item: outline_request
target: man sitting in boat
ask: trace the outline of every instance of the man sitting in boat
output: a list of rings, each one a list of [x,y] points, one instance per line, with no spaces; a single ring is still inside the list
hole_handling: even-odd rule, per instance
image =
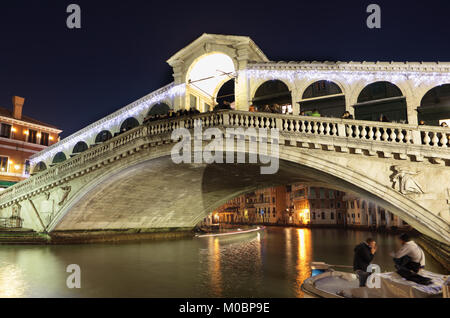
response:
[[[372,238],[367,238],[366,241],[361,243],[354,248],[354,254],[353,269],[359,277],[360,287],[365,286],[366,280],[372,274],[369,272],[367,272],[367,268],[372,261],[377,248],[376,243]]]
[[[410,280],[420,284],[427,285],[430,283],[430,279],[424,277],[417,274],[420,269],[424,268],[425,264],[425,256],[423,250],[413,241],[411,239],[409,235],[404,233],[399,236],[399,240],[401,245],[400,249],[396,253],[391,254],[394,258],[395,267],[397,268],[397,273],[408,280]]]

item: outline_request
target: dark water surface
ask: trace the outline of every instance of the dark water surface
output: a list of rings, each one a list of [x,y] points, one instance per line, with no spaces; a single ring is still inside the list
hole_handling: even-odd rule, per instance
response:
[[[314,261],[324,261],[330,264],[352,265],[353,247],[370,235],[378,242],[379,248],[373,262],[381,266],[382,271],[392,271],[393,267],[389,252],[395,248],[395,237],[388,234],[377,234],[360,231],[329,229],[305,229],[272,227],[260,233],[252,233],[229,237],[196,238],[167,241],[150,241],[138,243],[51,246],[0,246],[0,297],[303,297],[300,288],[302,281],[310,276],[309,262]],[[78,264],[81,269],[81,289],[69,289],[66,285],[66,279],[71,274],[66,272],[66,267],[70,264]],[[436,272],[445,273],[444,269],[427,254],[427,262],[426,269]]]

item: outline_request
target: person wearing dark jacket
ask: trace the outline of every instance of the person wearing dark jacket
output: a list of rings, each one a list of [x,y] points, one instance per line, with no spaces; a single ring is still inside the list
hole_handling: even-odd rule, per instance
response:
[[[368,277],[369,277],[371,273],[367,272],[367,268],[372,261],[377,248],[376,243],[372,238],[367,238],[365,241],[357,245],[354,249],[354,254],[353,269],[359,277],[360,283],[360,287],[365,286],[366,281]]]

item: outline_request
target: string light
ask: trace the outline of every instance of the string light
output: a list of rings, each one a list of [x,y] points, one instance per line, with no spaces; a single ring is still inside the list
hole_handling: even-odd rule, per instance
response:
[[[59,152],[66,152],[71,149],[80,141],[85,141],[95,136],[102,130],[109,130],[121,124],[126,118],[137,116],[146,110],[151,106],[160,102],[168,98],[172,98],[185,93],[185,84],[176,85],[172,83],[155,91],[128,105],[111,114],[64,139],[56,143],[31,157],[30,164],[33,166],[39,162],[51,159]]]
[[[412,72],[404,71],[400,72],[392,71],[338,71],[332,70],[328,71],[324,70],[289,70],[273,69],[251,68],[246,71],[248,78],[265,79],[284,79],[292,82],[299,79],[306,80],[324,80],[322,79],[343,81],[350,84],[359,81],[370,82],[380,80],[396,83],[403,81],[412,80],[417,87],[423,84],[429,84],[440,85],[450,83],[450,74],[446,73],[432,72],[428,73],[424,72]]]
[[[380,81],[388,81],[394,83],[411,80],[416,87],[425,84],[440,85],[450,83],[450,74],[447,72],[426,72],[404,71],[381,71],[363,70],[359,71],[337,70],[288,69],[270,69],[259,66],[255,67],[250,64],[248,69],[239,71],[241,75],[256,79],[284,79],[291,82],[299,79],[306,80],[320,80],[341,81],[349,84],[359,81],[367,82]],[[185,93],[186,88],[186,84],[175,85],[172,83],[162,88],[149,94],[127,106],[60,141],[33,156],[30,161],[32,166],[41,161],[46,161],[52,158],[59,152],[66,152],[73,147],[78,141],[86,141],[103,130],[110,130],[123,122],[126,118],[137,116],[147,109],[152,105],[162,101],[167,98],[171,98]],[[28,135],[28,130],[23,133]]]

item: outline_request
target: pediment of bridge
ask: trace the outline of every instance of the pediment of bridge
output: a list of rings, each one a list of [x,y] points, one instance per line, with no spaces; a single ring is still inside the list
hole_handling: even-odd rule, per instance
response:
[[[205,33],[194,41],[176,53],[166,61],[173,68],[173,72],[176,85],[184,82],[185,76],[192,64],[196,62],[201,57],[208,54],[216,52],[225,54],[231,58],[235,64],[235,70],[245,69],[248,62],[269,62],[268,58],[249,36],[244,36],[209,34]]]

